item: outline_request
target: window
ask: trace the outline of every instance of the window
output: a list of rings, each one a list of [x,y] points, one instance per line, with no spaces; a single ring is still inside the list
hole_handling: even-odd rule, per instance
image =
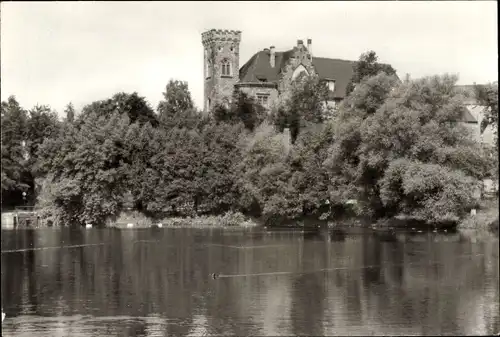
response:
[[[207,60],[205,71],[206,72],[205,77],[208,78],[211,76],[211,61],[209,60]]]
[[[258,104],[264,107],[268,107],[268,104],[269,94],[257,94],[256,96]]]
[[[335,89],[335,81],[331,80],[332,81],[328,81],[328,88],[332,93]]]
[[[304,76],[308,76],[309,74],[305,67],[301,64],[295,69],[292,75],[292,80],[296,80],[298,77],[301,78]],[[299,76],[300,75],[302,76]]]
[[[231,76],[231,66],[230,62],[226,59],[227,60],[223,60],[221,65],[222,67],[222,76]]]

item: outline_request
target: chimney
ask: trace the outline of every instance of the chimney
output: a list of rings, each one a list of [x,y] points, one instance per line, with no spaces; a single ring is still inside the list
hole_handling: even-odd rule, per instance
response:
[[[270,49],[270,64],[273,69],[275,66],[275,46],[271,46]]]
[[[297,39],[297,47],[299,48],[303,46],[303,40],[299,39],[298,41]]]
[[[307,39],[307,48],[310,54],[312,55],[312,39]]]

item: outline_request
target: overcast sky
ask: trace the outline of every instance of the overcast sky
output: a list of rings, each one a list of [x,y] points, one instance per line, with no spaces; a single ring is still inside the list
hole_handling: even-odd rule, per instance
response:
[[[202,108],[203,94],[203,50],[200,33],[211,28],[241,30],[240,66],[256,52],[273,44],[278,52],[293,47],[298,39],[312,38],[313,52],[315,56],[356,60],[360,54],[370,49],[376,51],[380,61],[392,64],[402,78],[407,72],[414,78],[432,74],[454,73],[460,76],[459,84],[483,83],[497,80],[497,1],[438,2],[434,1],[405,2],[268,2],[206,2],[1,2],[1,99],[14,94],[23,107],[30,108],[37,103],[49,105],[61,114],[66,104],[72,100],[78,110],[84,105],[95,100],[107,98],[119,91],[131,92],[136,91],[156,107],[170,78],[187,81],[196,105]]]

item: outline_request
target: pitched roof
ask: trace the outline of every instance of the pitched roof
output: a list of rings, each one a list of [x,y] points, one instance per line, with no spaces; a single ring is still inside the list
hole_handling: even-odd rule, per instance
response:
[[[317,57],[313,57],[313,64],[315,67],[316,71],[321,79],[331,79],[335,80],[335,89],[333,93],[335,97],[342,98],[346,96],[346,91],[347,85],[351,79],[353,74],[353,67],[356,61],[352,61],[337,59],[321,58]]]
[[[478,123],[477,119],[475,118],[474,117],[469,110],[470,109],[465,108],[462,113],[461,120],[462,122],[469,123]]]
[[[253,55],[240,69],[240,82],[278,82],[280,73],[293,53],[293,49],[287,51],[275,53],[275,68],[271,67],[270,62],[270,51],[266,50],[260,51]],[[347,85],[353,74],[353,66],[356,61],[351,61],[336,59],[313,57],[313,64],[320,79],[331,79],[336,81],[335,87],[334,96],[340,98],[345,97],[345,92]]]

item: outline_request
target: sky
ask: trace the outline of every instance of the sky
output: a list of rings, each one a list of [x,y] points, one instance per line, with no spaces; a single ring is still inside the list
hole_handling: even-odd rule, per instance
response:
[[[187,81],[195,103],[200,109],[203,105],[203,48],[200,33],[213,28],[243,31],[240,47],[240,66],[256,52],[273,45],[280,51],[289,49],[296,45],[297,39],[312,39],[313,56],[357,60],[364,51],[375,50],[381,62],[392,64],[402,79],[408,73],[412,78],[447,73],[459,75],[459,84],[485,83],[498,80],[497,1],[411,1],[287,2],[280,1],[252,2],[206,2],[1,2],[1,101],[13,94],[24,108],[29,109],[38,103],[48,105],[62,115],[66,105],[71,101],[78,111],[86,104],[109,97],[118,92],[139,92],[155,109],[170,79]]]

